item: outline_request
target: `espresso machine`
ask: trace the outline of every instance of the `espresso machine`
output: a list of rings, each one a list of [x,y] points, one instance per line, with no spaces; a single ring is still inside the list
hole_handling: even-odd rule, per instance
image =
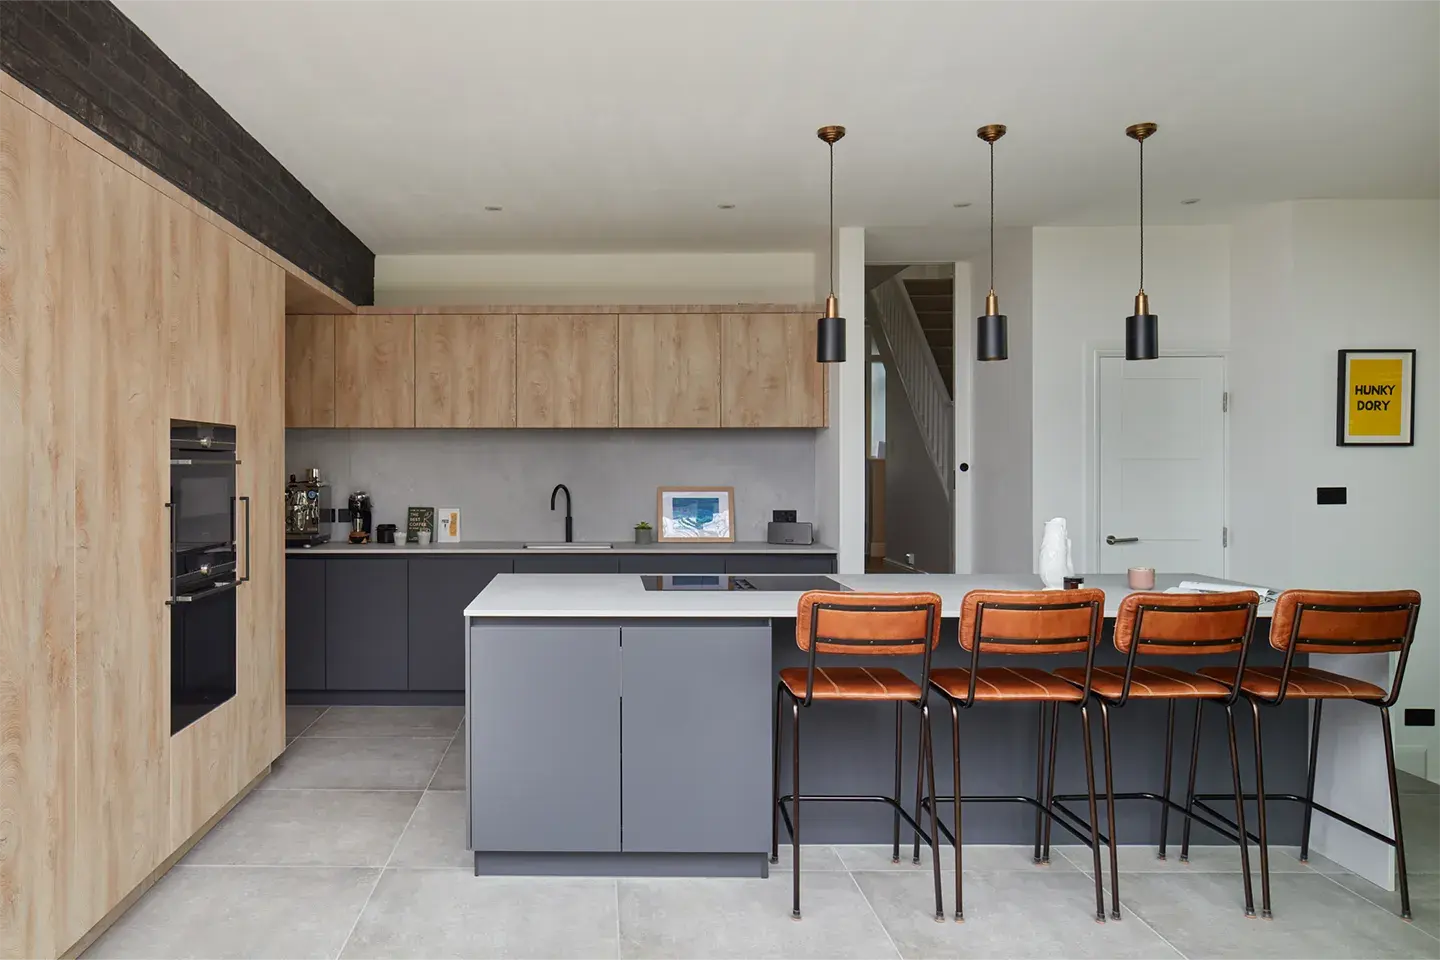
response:
[[[351,527],[349,535],[349,542],[353,544],[361,544],[370,542],[372,529],[373,505],[369,494],[363,491],[356,491],[349,496],[348,505],[351,521]]]
[[[330,489],[328,484],[322,481],[318,468],[308,468],[303,479],[298,480],[292,473],[286,486],[286,507],[285,514],[287,547],[307,547],[326,542],[331,538],[325,531],[326,526],[333,518],[330,506]]]

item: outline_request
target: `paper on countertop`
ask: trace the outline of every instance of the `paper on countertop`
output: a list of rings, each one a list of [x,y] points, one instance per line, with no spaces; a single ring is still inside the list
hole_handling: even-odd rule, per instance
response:
[[[1262,603],[1273,603],[1279,596],[1279,591],[1258,586],[1196,581],[1182,581],[1178,587],[1168,588],[1163,592],[1182,594],[1198,594],[1225,593],[1248,589],[1253,590],[1258,594]]]

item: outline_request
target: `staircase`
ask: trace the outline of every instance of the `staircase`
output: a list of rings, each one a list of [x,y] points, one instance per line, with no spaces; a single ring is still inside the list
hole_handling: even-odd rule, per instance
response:
[[[901,281],[910,300],[938,368],[948,396],[954,397],[953,381],[954,359],[953,335],[954,317],[954,278],[940,279],[905,279]]]
[[[905,281],[893,276],[875,286],[868,295],[867,322],[887,372],[893,374],[914,417],[932,466],[947,498],[951,496],[954,461],[954,415],[951,391],[936,357],[932,331],[925,330],[913,305],[914,296],[907,287],[912,284],[942,283],[953,291],[952,281]],[[947,322],[945,348],[949,357],[949,326]]]

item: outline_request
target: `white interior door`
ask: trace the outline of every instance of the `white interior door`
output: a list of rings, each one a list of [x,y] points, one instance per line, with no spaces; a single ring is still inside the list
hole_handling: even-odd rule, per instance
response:
[[[1150,566],[1163,573],[1187,572],[1218,578],[1225,574],[1223,541],[1225,498],[1224,360],[1220,357],[1174,357],[1134,363],[1119,357],[1103,357],[1100,364],[1099,491],[1098,554],[1102,573],[1121,573],[1133,566]]]

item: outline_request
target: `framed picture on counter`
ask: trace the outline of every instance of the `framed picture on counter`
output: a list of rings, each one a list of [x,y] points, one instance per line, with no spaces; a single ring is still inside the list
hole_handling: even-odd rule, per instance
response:
[[[1336,443],[1341,446],[1382,445],[1410,446],[1414,444],[1415,349],[1356,349],[1339,351]]]
[[[732,487],[660,487],[657,492],[657,535],[660,542],[734,542],[735,536],[734,492]]]
[[[461,540],[460,518],[460,508],[448,507],[437,507],[436,512],[436,543],[455,543]]]

